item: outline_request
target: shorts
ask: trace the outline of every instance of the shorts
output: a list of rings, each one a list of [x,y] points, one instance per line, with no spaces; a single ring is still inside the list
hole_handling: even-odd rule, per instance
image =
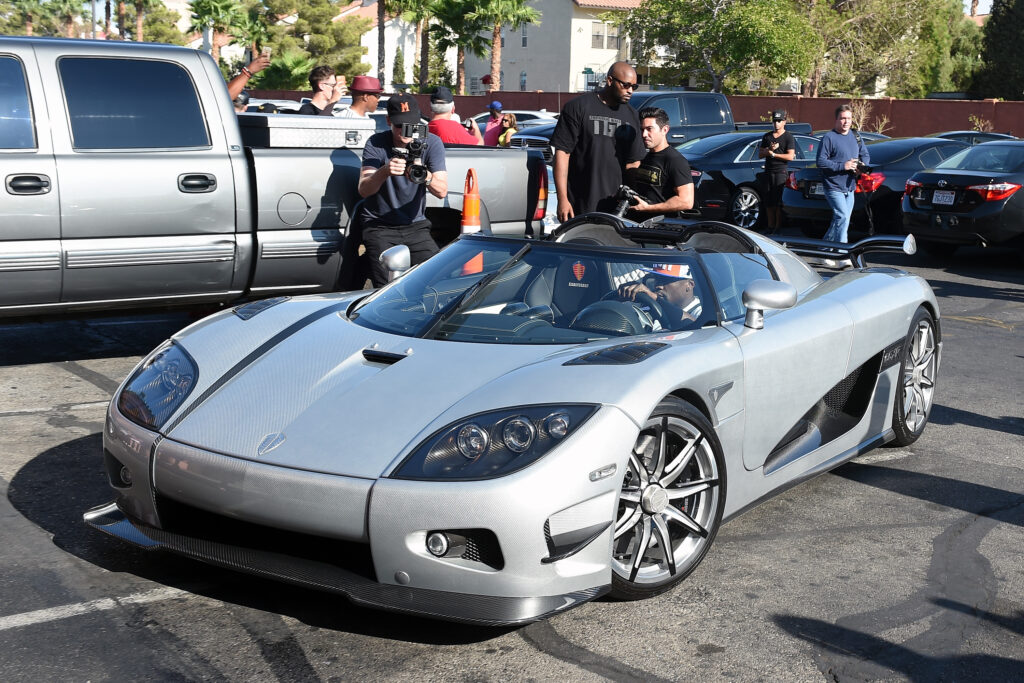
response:
[[[783,191],[788,175],[786,172],[774,172],[767,175],[767,184],[768,190],[764,202],[766,207],[776,207],[781,205],[781,200]]]

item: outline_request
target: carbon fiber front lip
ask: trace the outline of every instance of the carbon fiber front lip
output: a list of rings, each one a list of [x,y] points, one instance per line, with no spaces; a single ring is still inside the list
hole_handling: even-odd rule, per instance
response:
[[[603,595],[611,588],[607,585],[562,595],[535,597],[506,597],[464,594],[378,583],[330,564],[270,552],[218,543],[172,533],[143,524],[126,516],[114,502],[85,512],[84,521],[96,529],[146,550],[165,550],[211,564],[302,586],[341,594],[357,605],[459,622],[491,626],[518,625],[540,620]]]

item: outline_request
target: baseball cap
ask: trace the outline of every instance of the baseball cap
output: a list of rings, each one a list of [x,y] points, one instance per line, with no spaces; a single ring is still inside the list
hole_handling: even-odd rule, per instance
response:
[[[780,109],[773,111],[772,116],[772,120],[775,121],[786,120],[787,115],[785,110]]]
[[[391,96],[388,100],[386,109],[388,118],[392,124],[419,123],[421,116],[420,109],[416,99],[412,95],[406,94]]]
[[[351,92],[374,93],[381,93],[382,91],[378,78],[361,75],[354,77],[350,90]]]
[[[454,101],[453,95],[450,89],[444,86],[437,86],[431,95],[430,100],[434,103],[450,103]]]
[[[647,273],[654,275],[675,279],[692,279],[689,265],[685,264],[656,264],[650,269],[642,269]]]
[[[496,100],[489,103],[488,109],[499,111],[503,110],[502,109],[502,103]]]

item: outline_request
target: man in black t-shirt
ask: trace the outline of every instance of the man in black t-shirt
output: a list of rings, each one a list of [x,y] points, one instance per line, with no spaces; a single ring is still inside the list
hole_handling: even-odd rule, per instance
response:
[[[622,182],[624,169],[638,166],[644,154],[637,113],[628,103],[637,85],[636,72],[627,62],[613,63],[608,72],[605,85],[601,90],[583,94],[569,101],[563,108],[551,140],[555,150],[553,173],[557,196],[557,218],[563,222],[576,215],[594,211],[614,211],[614,196]]]
[[[299,114],[333,116],[333,106],[340,98],[344,85],[343,81],[339,80],[334,70],[330,66],[322,65],[314,68],[310,73],[309,80],[313,94],[311,100],[303,104],[298,111]]]
[[[796,154],[795,140],[790,132],[785,130],[786,116],[785,110],[775,110],[772,115],[773,130],[763,136],[759,150],[759,157],[765,159],[765,168],[768,190],[765,200],[766,232],[770,234],[778,231],[781,227],[781,199],[788,173],[788,161],[793,160]]]
[[[667,135],[670,127],[667,113],[660,108],[651,107],[639,111],[643,144],[649,151],[638,167],[626,170],[626,183],[641,197],[626,215],[632,220],[641,221],[656,215],[676,216],[678,212],[691,209],[694,202],[694,188],[690,166],[681,153],[667,142]]]

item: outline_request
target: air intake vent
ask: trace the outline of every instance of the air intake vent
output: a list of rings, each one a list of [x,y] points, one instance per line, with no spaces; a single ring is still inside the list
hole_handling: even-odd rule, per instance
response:
[[[564,365],[614,365],[639,363],[669,345],[665,343],[655,342],[636,342],[608,347],[566,362]]]
[[[288,300],[291,297],[285,296],[281,296],[252,302],[241,305],[233,309],[234,314],[243,320],[248,320],[271,307]]]

